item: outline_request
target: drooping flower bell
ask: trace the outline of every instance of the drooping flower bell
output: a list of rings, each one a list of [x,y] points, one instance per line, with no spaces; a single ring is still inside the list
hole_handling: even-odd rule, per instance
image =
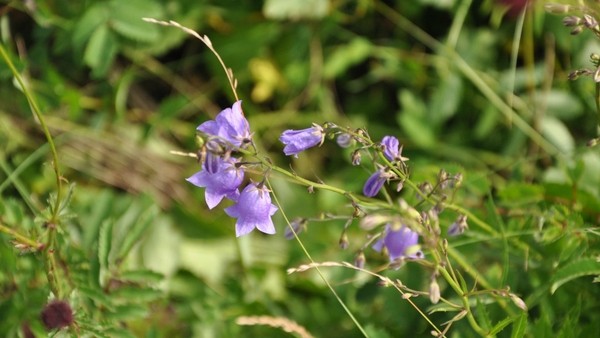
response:
[[[271,203],[271,199],[268,188],[262,184],[251,183],[244,188],[237,200],[236,204],[225,209],[225,211],[230,217],[237,218],[236,227],[236,236],[238,237],[249,233],[256,228],[260,231],[267,234],[275,234],[275,229],[271,217],[278,209],[275,205]]]
[[[389,178],[390,179],[396,177],[394,173],[386,169],[385,167],[379,166],[379,169],[368,178],[364,185],[363,190],[363,194],[368,197],[373,197],[378,194],[378,193]]]
[[[286,156],[294,155],[297,158],[297,154],[309,148],[322,144],[324,140],[325,133],[322,127],[314,123],[312,127],[300,130],[285,130],[280,137],[280,140],[285,146],[283,150]]]
[[[237,160],[233,158],[225,160],[216,156],[212,158],[214,170],[208,170],[204,165],[202,170],[188,178],[187,181],[199,187],[206,188],[205,193],[205,200],[210,210],[220,203],[224,197],[236,201],[239,195],[238,189],[244,178],[244,172],[240,167],[236,166]]]
[[[243,113],[241,106],[242,101],[238,101],[233,104],[232,108],[226,108],[218,114],[214,120],[207,121],[198,126],[197,130],[211,136],[217,137],[221,141],[227,142],[236,147],[240,148],[250,143],[252,136],[248,122]]]
[[[399,229],[394,230],[390,224],[387,224],[381,239],[380,239],[373,245],[373,249],[380,252],[386,247],[389,255],[390,262],[393,262],[398,259],[407,258],[422,258],[423,254],[418,244],[419,234],[403,224]]]

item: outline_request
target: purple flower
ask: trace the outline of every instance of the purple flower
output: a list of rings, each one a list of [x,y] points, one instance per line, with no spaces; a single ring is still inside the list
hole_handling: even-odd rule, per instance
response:
[[[213,172],[209,172],[206,168],[188,178],[187,181],[197,186],[206,188],[205,193],[205,199],[208,207],[211,209],[218,205],[224,197],[237,201],[239,194],[238,188],[242,182],[245,174],[241,168],[236,168],[235,163],[238,161],[232,158],[227,160],[214,156],[211,166],[217,169]]]
[[[452,223],[448,230],[448,236],[456,236],[461,234],[465,232],[464,231],[468,229],[467,219],[467,215],[459,215],[457,219],[454,223]]]
[[[233,104],[232,108],[226,108],[218,114],[214,120],[207,121],[198,126],[197,130],[209,135],[215,136],[230,143],[236,147],[241,147],[249,142],[252,136],[250,132],[249,124],[243,113],[241,106],[242,101],[238,101]]]
[[[244,188],[235,204],[225,209],[225,212],[232,217],[237,218],[236,227],[236,236],[238,237],[249,233],[255,228],[266,234],[275,234],[275,229],[271,217],[279,208],[272,204],[268,189],[261,184],[252,183]]]
[[[368,197],[374,197],[381,189],[383,185],[388,179],[396,177],[394,173],[385,169],[385,167],[379,166],[379,169],[367,179],[363,188],[363,194]]]
[[[418,233],[403,225],[397,230],[393,230],[390,224],[387,224],[383,234],[383,238],[379,240],[373,245],[373,249],[379,252],[383,250],[384,247],[387,248],[389,254],[390,262],[394,261],[397,259],[406,257],[411,258],[419,258],[423,257],[423,253],[419,250],[418,241]]]
[[[296,158],[298,153],[312,147],[319,145],[323,142],[325,135],[323,128],[319,125],[313,124],[313,127],[300,130],[285,130],[280,137],[280,141],[285,144],[284,151],[285,155],[294,155]]]
[[[399,142],[397,138],[392,136],[386,136],[382,139],[381,143],[383,147],[384,154],[388,159],[388,160],[392,161],[396,160],[399,156]]]

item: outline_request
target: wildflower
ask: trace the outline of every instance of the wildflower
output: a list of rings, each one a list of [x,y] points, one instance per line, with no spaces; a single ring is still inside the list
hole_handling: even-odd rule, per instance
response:
[[[296,235],[298,235],[306,229],[306,226],[308,222],[308,220],[304,218],[296,218],[290,223],[288,227],[287,226],[284,233],[284,237],[289,240],[293,239]]]
[[[449,236],[456,236],[462,234],[468,227],[467,220],[467,216],[465,215],[459,215],[455,222],[451,224],[447,232]]]
[[[225,209],[225,212],[232,217],[237,218],[236,227],[236,236],[238,237],[247,234],[256,228],[260,231],[267,234],[275,234],[275,229],[271,217],[278,209],[275,205],[271,204],[271,200],[268,189],[262,184],[252,183],[245,187],[234,205]]]
[[[351,135],[346,133],[342,133],[338,135],[336,139],[336,142],[339,146],[343,148],[347,148],[351,146],[353,142],[353,139]]]
[[[394,161],[399,155],[399,143],[398,139],[392,136],[386,136],[382,139],[381,143],[384,148],[384,155],[389,159],[387,160]]]
[[[209,135],[217,137],[224,141],[228,142],[235,147],[242,147],[250,142],[252,136],[250,132],[249,124],[247,120],[244,116],[241,107],[241,101],[238,101],[233,104],[232,108],[226,108],[218,114],[214,120],[207,121],[198,126],[197,130]]]
[[[405,257],[412,258],[419,258],[423,257],[423,253],[419,249],[418,240],[419,236],[418,233],[403,225],[398,230],[394,230],[388,223],[382,237],[373,245],[373,249],[379,252],[385,247],[389,254],[390,262],[393,262],[398,259],[404,259]]]
[[[283,150],[286,156],[293,155],[297,158],[297,154],[309,148],[322,144],[324,140],[325,134],[323,129],[320,125],[313,124],[313,127],[300,130],[287,130],[283,132],[279,139],[285,146]]]
[[[206,188],[205,193],[205,199],[208,207],[211,209],[218,205],[225,196],[232,200],[236,200],[239,195],[238,188],[242,182],[244,177],[244,173],[242,169],[236,166],[237,159],[232,158],[225,160],[219,157],[215,157],[213,166],[217,169],[212,172],[203,167],[201,171],[188,178],[187,181],[199,187]]]
[[[429,294],[430,300],[432,304],[437,304],[439,301],[441,296],[440,295],[440,288],[435,276],[432,276],[431,281],[429,287]]]
[[[44,325],[48,330],[58,329],[63,328],[69,326],[74,322],[73,313],[71,306],[67,302],[59,300],[54,300],[45,306],[41,313],[41,318]]]
[[[372,197],[376,195],[380,190],[385,182],[389,179],[395,177],[395,174],[386,170],[384,167],[380,167],[377,171],[368,178],[363,188],[363,194],[368,197]]]

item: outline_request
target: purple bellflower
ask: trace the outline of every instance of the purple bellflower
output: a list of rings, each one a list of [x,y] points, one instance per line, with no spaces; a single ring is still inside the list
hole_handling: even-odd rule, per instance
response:
[[[225,208],[225,212],[230,216],[237,219],[236,226],[236,238],[249,233],[256,228],[260,231],[267,234],[275,234],[275,229],[271,217],[278,209],[276,206],[271,203],[271,198],[269,194],[269,190],[262,184],[251,183],[245,187],[234,205],[229,207]]]
[[[393,136],[386,136],[382,139],[381,144],[383,147],[383,151],[386,158],[391,161],[401,160],[402,161],[406,161],[409,159],[401,156],[402,150],[402,145],[401,147],[397,138]]]
[[[378,194],[381,189],[386,181],[391,178],[395,177],[395,174],[389,171],[386,171],[385,168],[380,166],[378,170],[367,179],[363,188],[363,194],[368,197],[373,197]]]
[[[239,195],[238,188],[242,182],[244,177],[244,173],[242,169],[235,166],[236,160],[232,158],[225,160],[219,157],[213,157],[213,166],[216,170],[212,172],[203,167],[201,171],[188,178],[187,181],[197,186],[206,188],[205,193],[205,199],[208,207],[211,209],[218,205],[224,197],[236,201]]]
[[[285,146],[283,150],[286,156],[294,155],[297,158],[297,154],[309,148],[322,144],[325,136],[325,132],[321,126],[313,124],[313,127],[300,130],[285,130],[280,137],[280,140]]]
[[[241,106],[242,101],[238,101],[233,104],[232,108],[226,108],[218,114],[214,120],[207,121],[198,126],[197,130],[209,135],[217,137],[222,140],[228,142],[236,147],[242,147],[250,141],[252,136],[250,131],[249,124],[243,113]]]
[[[422,258],[423,254],[419,249],[418,240],[419,236],[418,233],[403,225],[397,230],[393,230],[390,224],[387,224],[382,237],[373,245],[373,249],[381,253],[384,247],[388,250],[390,262],[396,261],[396,259],[408,257],[409,258]]]

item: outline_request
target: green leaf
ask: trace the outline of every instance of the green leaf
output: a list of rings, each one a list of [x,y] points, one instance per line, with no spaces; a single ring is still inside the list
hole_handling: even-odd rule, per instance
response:
[[[141,19],[145,17],[159,18],[163,16],[163,11],[161,6],[156,2],[148,0],[114,0],[109,3],[112,14],[110,18],[110,27],[116,32],[126,38],[149,43],[156,41],[160,38],[159,29],[158,25],[151,25]]]
[[[296,20],[303,19],[319,19],[325,17],[329,11],[329,0],[288,0],[284,1],[278,0],[266,0],[264,4],[263,11],[266,18],[279,20],[286,19]]]
[[[150,270],[142,269],[144,270],[134,270],[125,272],[120,275],[120,279],[128,281],[147,283],[152,284],[157,283],[163,280],[164,276],[163,274]]]
[[[522,338],[525,334],[527,326],[527,315],[526,313],[522,313],[518,318],[519,319],[515,320],[512,328],[511,338]]]
[[[118,43],[116,38],[106,25],[101,25],[93,33],[86,48],[84,55],[84,60],[87,65],[92,68],[93,74],[96,76],[104,75],[108,70],[118,51]]]
[[[76,25],[72,37],[73,45],[80,50],[85,46],[99,26],[104,25],[110,16],[110,11],[106,3],[102,2],[98,2],[85,11],[85,12]]]
[[[554,117],[548,116],[543,116],[541,123],[541,131],[542,135],[562,151],[566,153],[571,153],[575,146],[575,142],[570,132],[563,122]]]
[[[457,112],[461,98],[463,97],[462,92],[462,82],[461,77],[454,73],[451,73],[441,79],[433,94],[429,103],[428,115],[434,125],[439,125],[453,116]]]
[[[163,297],[162,291],[156,289],[150,288],[144,288],[129,286],[125,286],[112,291],[111,295],[117,298],[121,298],[133,303],[142,302],[149,302]]]
[[[532,184],[517,182],[511,182],[504,188],[498,193],[501,198],[503,203],[507,205],[516,206],[527,204],[535,203],[543,201],[544,197],[544,188],[541,186]]]
[[[154,205],[141,213],[141,217],[126,234],[124,238],[123,243],[119,251],[118,257],[121,259],[125,258],[135,243],[137,243],[144,234],[148,228],[153,222],[159,213],[159,209]]]
[[[495,325],[490,331],[489,334],[489,336],[493,336],[500,332],[501,331],[510,324],[517,318],[515,317],[506,317]]]
[[[409,91],[404,90],[399,93],[399,99],[402,109],[397,118],[400,125],[404,131],[413,142],[419,146],[425,148],[430,148],[435,145],[436,139],[433,127],[428,120],[426,113],[426,107],[422,101]]]
[[[372,45],[367,39],[361,38],[355,38],[347,44],[336,47],[330,57],[326,60],[323,71],[323,76],[327,79],[335,78],[345,72],[348,68],[361,62],[367,58],[370,54],[372,49]]]
[[[100,227],[98,243],[98,256],[100,267],[99,282],[101,286],[104,286],[105,277],[108,272],[111,263],[109,260],[110,253],[112,246],[112,239],[114,222],[111,220],[105,220]]]
[[[559,287],[568,282],[576,278],[584,276],[595,275],[600,275],[600,263],[597,258],[588,257],[580,260],[569,263],[558,270],[554,275],[552,279],[552,285],[549,291],[553,294]]]
[[[125,320],[129,320],[143,318],[148,315],[148,306],[145,304],[141,305],[129,304],[120,305],[115,307],[112,312],[105,314],[108,319],[121,321]]]

